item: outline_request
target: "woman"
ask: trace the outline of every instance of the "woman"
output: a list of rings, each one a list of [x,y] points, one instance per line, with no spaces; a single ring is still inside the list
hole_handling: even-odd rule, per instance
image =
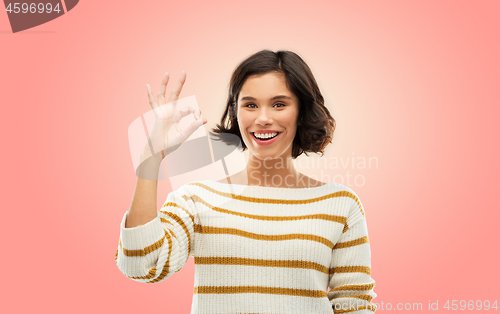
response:
[[[156,210],[156,178],[161,160],[177,148],[199,127],[207,122],[196,108],[177,109],[176,103],[186,76],[184,71],[167,104],[164,98],[169,75],[164,76],[156,104],[148,85],[149,101],[157,116],[149,140],[142,154],[138,180],[131,207],[122,218],[119,246],[115,258],[119,270],[133,280],[150,283],[163,281],[182,268],[191,255],[195,258],[195,284],[191,313],[341,313],[353,311],[370,313],[376,310],[371,301],[376,295],[370,267],[370,248],[363,206],[353,190],[341,184],[319,182],[300,173],[294,168],[292,160],[301,154],[322,152],[332,138],[336,123],[327,109],[310,69],[300,57],[292,52],[263,50],[251,56],[241,63],[232,75],[227,105],[221,121],[211,133],[229,144],[239,144],[249,151],[249,160],[244,170],[221,181],[205,180],[191,182],[170,193],[161,210]],[[195,114],[195,121],[183,131],[178,125],[179,119],[191,113]]]

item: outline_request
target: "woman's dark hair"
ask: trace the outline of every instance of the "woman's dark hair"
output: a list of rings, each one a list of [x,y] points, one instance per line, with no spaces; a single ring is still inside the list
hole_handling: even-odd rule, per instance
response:
[[[299,109],[297,131],[293,142],[292,155],[294,159],[303,153],[308,157],[308,152],[324,154],[325,147],[332,141],[336,123],[324,104],[324,100],[311,71],[307,64],[294,52],[281,50],[276,52],[268,50],[261,50],[240,63],[233,73],[230,82],[227,104],[220,123],[209,133],[227,144],[242,145],[242,152],[247,149],[240,132],[236,114],[238,97],[242,87],[248,77],[273,72],[282,73],[285,77],[287,88],[299,98]],[[223,136],[230,133],[234,136]]]

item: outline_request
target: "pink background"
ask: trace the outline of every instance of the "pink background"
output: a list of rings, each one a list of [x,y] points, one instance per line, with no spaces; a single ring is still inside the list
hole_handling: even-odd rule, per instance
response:
[[[425,311],[429,303],[439,301],[440,312],[447,300],[497,300],[498,296],[498,194],[500,170],[499,128],[500,102],[500,1],[263,1],[157,1],[135,2],[113,1],[81,1],[72,11],[56,20],[13,35],[5,11],[0,12],[2,137],[3,150],[2,219],[2,309],[9,313],[32,313],[40,311],[54,313],[131,313],[154,311],[158,313],[190,313],[195,260],[166,281],[151,286],[127,279],[114,264],[121,218],[130,205],[136,181],[128,145],[127,130],[130,123],[149,110],[145,84],[150,84],[156,96],[163,73],[172,73],[168,93],[184,69],[188,78],[180,97],[195,95],[209,128],[214,127],[223,112],[230,75],[238,63],[259,49],[289,49],[301,55],[311,68],[337,125],[334,141],[323,158],[376,158],[379,166],[368,169],[349,167],[328,170],[332,176],[361,175],[365,180],[363,185],[348,184],[358,193],[366,211],[372,254],[372,277],[376,280],[376,303],[422,303]],[[162,205],[171,189],[165,181],[160,183],[157,204]]]

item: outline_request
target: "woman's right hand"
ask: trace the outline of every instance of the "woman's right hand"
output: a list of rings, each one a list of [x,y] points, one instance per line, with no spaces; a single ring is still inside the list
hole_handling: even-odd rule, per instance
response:
[[[195,131],[201,126],[205,124],[207,120],[201,117],[201,111],[193,106],[180,109],[177,106],[177,101],[186,78],[186,73],[182,70],[178,83],[172,91],[167,103],[165,99],[166,87],[169,80],[169,73],[167,72],[163,78],[158,95],[158,103],[154,98],[150,87],[147,83],[147,90],[150,104],[155,114],[155,121],[143,154],[147,154],[146,158],[152,155],[156,155],[159,159],[163,159],[161,152],[164,152],[164,156],[174,151]],[[195,120],[186,127],[182,128],[179,125],[179,120],[193,112]]]

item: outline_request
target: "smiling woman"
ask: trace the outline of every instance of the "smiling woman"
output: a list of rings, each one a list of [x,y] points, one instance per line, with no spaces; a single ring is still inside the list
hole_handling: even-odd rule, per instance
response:
[[[249,160],[262,159],[292,158],[292,143],[296,134],[299,109],[298,100],[296,96],[288,90],[284,76],[276,72],[272,72],[261,75],[254,75],[248,78],[242,88],[236,111],[237,121],[246,148],[248,148],[253,156]],[[272,95],[275,93],[281,94],[268,99],[267,95]],[[256,98],[244,95],[254,95]]]
[[[288,105],[297,110],[296,122],[298,126],[297,133],[297,138],[294,138],[291,157],[296,158],[303,153],[313,152],[314,153],[323,152],[327,144],[331,142],[336,125],[335,121],[324,104],[324,99],[308,66],[298,55],[290,51],[283,51],[273,52],[266,49],[251,56],[242,62],[235,70],[230,81],[229,94],[225,109],[220,122],[212,131],[216,133],[233,133],[241,138],[243,152],[247,149],[248,141],[243,140],[239,126],[238,107],[249,107],[255,109],[259,108],[258,104],[269,106],[273,105],[277,109],[283,110]]]
[[[212,131],[212,138],[218,139],[218,134],[233,134],[241,142],[235,143],[232,137],[220,137],[220,141],[235,145],[241,145],[243,151],[248,149],[250,154],[246,169],[223,180],[232,183],[241,183],[251,185],[277,186],[272,183],[264,183],[266,177],[294,178],[287,182],[295,182],[291,185],[282,183],[280,186],[307,188],[324,184],[298,172],[294,167],[292,160],[304,153],[323,153],[326,146],[332,142],[335,125],[335,121],[324,104],[324,100],[309,67],[298,55],[290,51],[277,51],[263,50],[249,57],[238,66],[231,77],[228,100],[220,122]],[[285,168],[276,167],[276,163],[285,163]],[[265,170],[261,165],[261,160],[267,165]],[[305,179],[309,183],[303,183]]]
[[[236,135],[244,151],[248,149],[250,157],[245,170],[222,181],[204,180],[191,182],[170,193],[160,211],[156,211],[156,182],[139,178],[130,210],[123,216],[119,243],[115,258],[118,268],[131,280],[148,283],[161,282],[182,269],[191,255],[195,258],[195,277],[191,313],[290,313],[299,311],[303,313],[373,313],[375,309],[371,301],[377,295],[373,290],[376,282],[371,277],[371,255],[365,211],[359,198],[351,188],[335,182],[326,183],[308,179],[294,168],[292,160],[303,153],[322,152],[332,138],[336,123],[323,103],[323,98],[309,68],[301,58],[293,52],[263,50],[249,57],[238,66],[232,76],[226,108],[220,123],[211,134],[225,141],[224,133]],[[205,122],[200,119],[200,113],[193,111],[177,112],[174,104],[185,78],[184,74],[167,104],[158,106],[151,100],[157,115],[151,141],[152,153],[146,148],[145,171],[157,174],[161,158],[156,147],[169,152]],[[196,119],[187,131],[179,132],[175,122],[190,112],[195,113]],[[165,103],[165,79],[159,95],[160,103]]]

